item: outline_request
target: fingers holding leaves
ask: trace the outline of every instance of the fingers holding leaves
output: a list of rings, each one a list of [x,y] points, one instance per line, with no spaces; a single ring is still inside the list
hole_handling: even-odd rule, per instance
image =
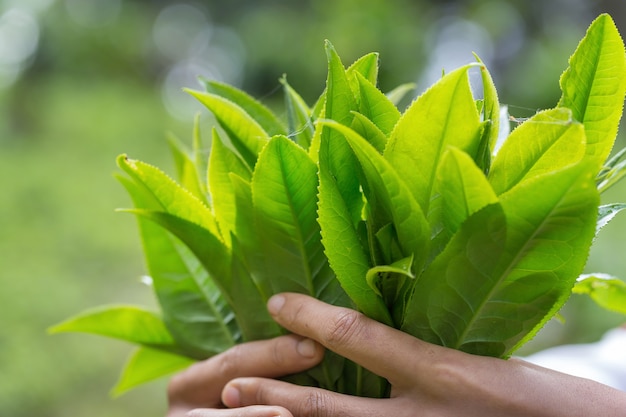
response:
[[[288,293],[272,297],[268,303],[268,309],[275,320],[290,331],[315,340],[329,349],[355,362],[376,374],[386,378],[395,388],[415,384],[415,376],[441,358],[448,350],[421,341],[407,334],[377,322],[354,310],[329,305],[304,295]]]
[[[216,408],[222,405],[220,397],[223,387],[230,381],[236,378],[253,376],[271,378],[276,378],[305,370],[317,364],[323,358],[323,348],[312,340],[293,335],[289,335],[267,340],[247,343],[238,345],[205,361],[196,363],[183,372],[172,378],[168,388],[168,396],[171,409],[184,409],[188,410],[201,407]]]

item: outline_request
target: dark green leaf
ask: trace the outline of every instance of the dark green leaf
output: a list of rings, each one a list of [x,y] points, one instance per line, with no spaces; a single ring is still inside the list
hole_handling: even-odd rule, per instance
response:
[[[231,346],[240,339],[232,311],[207,273],[193,253],[174,236],[162,227],[142,217],[137,217],[148,270],[163,313],[165,323],[178,344],[187,356],[200,359],[222,351]],[[129,179],[121,176],[120,180],[132,197],[135,207],[147,210],[159,210],[160,206],[148,191]]]
[[[554,315],[569,296],[572,287],[586,260],[593,237],[598,198],[593,182],[592,166],[583,164],[570,167],[551,175],[544,175],[526,183],[502,196],[500,205],[492,204],[477,212],[464,223],[445,249],[417,281],[404,324],[404,330],[424,340],[476,354],[495,356],[507,356],[536,333],[550,317]]]

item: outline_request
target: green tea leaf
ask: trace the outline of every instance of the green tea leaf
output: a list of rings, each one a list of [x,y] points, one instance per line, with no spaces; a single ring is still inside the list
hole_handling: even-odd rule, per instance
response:
[[[507,139],[502,146],[493,162],[489,175],[489,180],[495,192],[499,195],[509,190],[522,182],[576,163],[581,160],[585,153],[585,136],[584,127],[579,123],[573,121],[571,111],[565,108],[558,108],[538,113],[515,129]]]
[[[216,95],[235,103],[257,122],[269,136],[282,134],[286,134],[285,127],[282,122],[278,119],[270,109],[245,92],[233,86],[212,80],[201,79],[207,93]]]
[[[507,356],[535,335],[538,330],[560,309],[569,296],[572,286],[584,267],[593,240],[598,212],[599,196],[593,182],[596,167],[593,163],[583,162],[552,174],[546,175],[513,190],[500,198],[507,215],[507,256],[502,267],[508,280],[523,283],[532,301],[525,300],[529,308],[524,310],[529,320],[528,325],[534,322],[535,326],[508,351]],[[505,299],[516,299],[516,294],[522,289],[512,286],[499,295]],[[532,308],[537,308],[535,314],[531,313]]]
[[[229,100],[217,95],[190,90],[185,90],[197,99],[213,113],[221,126],[227,134],[232,146],[246,163],[250,169],[253,169],[258,155],[263,147],[269,139],[269,136],[260,124],[253,118],[240,106]]]
[[[324,152],[326,156],[322,162],[320,155],[320,164],[328,164],[326,168],[333,175],[353,220],[353,224],[357,224],[361,218],[361,212],[363,204],[360,192],[358,179],[354,174],[357,169],[357,162],[350,148],[339,132],[323,127],[320,133],[320,154]],[[327,40],[326,45],[326,51],[328,62],[328,75],[326,91],[326,99],[324,109],[325,118],[330,119],[347,126],[351,125],[352,120],[354,116],[352,112],[357,110],[355,99],[344,67],[333,46]]]
[[[391,134],[384,155],[405,182],[424,213],[428,213],[438,164],[447,146],[455,146],[474,157],[477,151],[477,139],[481,130],[479,116],[470,87],[467,72],[473,65],[468,65],[447,74],[416,100],[402,116]]]
[[[573,283],[584,266],[593,237],[598,198],[593,182],[592,165],[579,164],[525,183],[501,197],[501,204],[492,204],[477,212],[464,223],[439,257],[434,260],[417,282],[402,329],[424,340],[476,354],[506,357],[536,333],[547,320],[555,314],[569,296]]]
[[[360,113],[353,112],[354,118],[351,127],[357,133],[368,141],[371,145],[375,147],[378,152],[382,154],[387,142],[387,138],[383,132],[367,117]]]
[[[157,314],[141,307],[128,305],[109,305],[89,309],[54,326],[49,329],[49,333],[72,332],[89,333],[123,340],[169,351],[176,351],[174,340],[161,319]]]
[[[163,321],[186,356],[200,359],[222,351],[241,339],[230,308],[200,262],[188,248],[164,228],[142,217],[137,217],[142,242],[148,270],[163,313]],[[118,177],[132,198],[136,209],[160,210],[160,204],[147,189],[126,177]]]
[[[608,310],[623,314],[626,314],[626,283],[618,278],[604,274],[597,274],[582,275],[577,281],[573,289],[573,293],[578,294],[587,294],[600,306]]]
[[[626,208],[626,203],[613,203],[611,204],[603,205],[599,207],[598,219],[596,226],[596,234],[612,220],[618,213]]]
[[[569,62],[569,67],[562,75],[560,83],[563,94],[558,105],[572,109],[574,119],[584,124],[587,137],[587,155],[600,166],[609,155],[615,139],[622,112],[626,90],[626,60],[624,44],[614,23],[609,15],[603,13],[591,25]]]
[[[350,86],[349,78],[339,56],[333,46],[327,40],[326,45],[326,52],[328,63],[328,74],[326,90],[325,109],[325,117],[336,121],[345,125],[350,125],[352,118],[351,111],[358,111],[353,91]]]
[[[494,153],[495,148],[499,133],[500,117],[500,106],[497,91],[493,80],[490,73],[484,64],[476,54],[475,57],[479,63],[483,89],[483,120],[488,123],[486,139],[484,147],[486,151],[485,156],[487,157]],[[481,166],[487,173],[488,169],[484,169],[487,167]]]
[[[626,147],[618,152],[609,160],[607,162],[599,173],[596,179],[599,192],[602,193],[606,191],[626,176],[626,160],[621,159],[626,155]]]
[[[119,379],[111,393],[115,397],[119,396],[132,389],[140,385],[171,374],[186,368],[193,364],[195,361],[186,357],[145,347],[138,347],[133,353],[125,365]]]
[[[359,112],[364,115],[369,119],[388,137],[401,116],[400,112],[392,102],[372,83],[360,74],[356,73],[356,78],[358,81],[360,97],[359,108]]]
[[[392,321],[389,313],[381,299],[367,284],[366,275],[370,267],[367,252],[363,245],[343,195],[325,161],[329,157],[322,148],[320,152],[319,191],[319,217],[318,221],[321,227],[322,240],[330,265],[342,287],[354,303],[358,309],[368,316],[380,322],[391,325]]]
[[[333,301],[341,300],[341,290],[332,272],[328,267],[321,242],[320,228],[317,222],[317,191],[318,187],[317,168],[304,150],[283,136],[274,136],[259,157],[251,185],[258,234],[260,242],[258,248],[266,261],[266,267],[255,275],[257,279],[266,280],[271,284],[272,293],[289,291],[309,294],[318,298],[323,294],[332,297]]]
[[[401,330],[429,342],[450,347],[460,348],[466,340],[466,334],[477,317],[483,314],[481,310],[492,297],[492,293],[499,283],[497,273],[500,258],[504,250],[506,239],[506,219],[501,206],[497,203],[489,205],[475,213],[465,221],[444,250],[417,279],[412,295],[408,302]],[[485,332],[485,337],[491,339],[494,343],[499,342],[503,332],[508,331],[510,326],[517,327],[517,323],[512,323],[505,311],[492,315],[493,323],[489,333]],[[504,351],[504,347],[494,346],[492,354],[497,357]],[[504,302],[501,307],[508,307]]]
[[[478,167],[470,156],[456,148],[451,147],[444,155],[437,174],[437,188],[441,194],[442,208],[442,222],[450,237],[454,234],[465,220],[484,207],[497,202],[497,197],[483,173]]]
[[[240,159],[238,155],[224,145],[223,141],[218,132],[214,129],[213,134],[212,148],[209,161],[208,174],[208,179],[209,189],[212,199],[214,213],[222,235],[227,245],[230,246],[230,234],[235,230],[236,214],[237,216],[234,187],[231,178],[232,174],[250,180],[252,175],[250,170],[246,164]]]
[[[362,185],[364,192],[375,218],[367,220],[373,222],[375,230],[390,222],[393,223],[404,257],[414,256],[414,266],[419,272],[427,259],[430,234],[429,226],[419,206],[404,183],[390,164],[364,139],[349,128],[333,121],[322,121],[323,124],[342,133],[354,152],[360,164],[365,180]]]
[[[194,254],[208,272],[211,278],[215,282],[234,313],[244,340],[252,340],[271,337],[278,334],[276,331],[277,327],[267,312],[264,302],[251,278],[221,241],[208,231],[191,222],[164,212],[137,209],[128,211],[146,218],[165,228],[182,241]]]
[[[204,172],[201,174],[198,169],[199,167],[196,160],[190,154],[183,144],[175,136],[170,136],[168,141],[170,146],[170,149],[174,159],[178,180],[182,187],[189,191],[196,197],[201,200],[204,205],[209,206],[207,197],[208,191],[205,183],[203,180]]]
[[[216,236],[220,236],[218,228],[211,210],[199,199],[187,190],[180,186],[163,172],[155,167],[140,161],[130,159],[123,155],[117,158],[118,165],[138,183],[143,185],[150,193],[163,209],[172,214],[195,223],[211,232]]]
[[[416,278],[412,271],[413,267],[413,257],[411,257],[399,260],[391,265],[380,265],[370,268],[366,276],[366,280],[368,284],[378,295],[384,299],[389,299],[389,297],[385,297],[381,288],[385,287],[385,279],[391,279],[393,275],[399,275],[413,279]],[[395,301],[397,294],[393,294],[392,300]]]
[[[294,141],[305,149],[309,149],[314,131],[314,127],[311,118],[311,110],[302,98],[287,82],[286,75],[279,80],[283,86],[285,95],[285,104],[287,115],[289,135]]]
[[[370,53],[361,57],[346,69],[346,74],[351,84],[354,95],[358,97],[359,89],[359,82],[357,76],[358,74],[367,80],[373,85],[377,84],[379,65],[379,53]]]

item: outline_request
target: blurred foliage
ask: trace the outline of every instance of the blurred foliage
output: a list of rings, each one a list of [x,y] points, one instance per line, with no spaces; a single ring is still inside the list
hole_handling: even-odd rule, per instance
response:
[[[116,155],[123,153],[169,168],[165,131],[172,131],[184,139],[190,135],[193,112],[200,109],[178,91],[185,86],[195,87],[194,75],[209,76],[237,84],[268,103],[281,96],[278,79],[285,72],[291,84],[312,102],[323,89],[325,69],[323,39],[331,39],[347,63],[371,50],[381,52],[381,83],[384,90],[410,80],[424,86],[443,69],[473,60],[470,53],[475,50],[491,68],[502,100],[516,117],[524,117],[556,102],[559,92],[554,80],[566,66],[567,56],[594,17],[605,10],[613,15],[623,35],[626,31],[626,3],[619,1],[558,0],[538,3],[515,0],[507,1],[311,0],[298,2],[237,0],[231,1],[189,1],[176,9],[177,2],[128,0],[0,0],[0,121],[0,182],[4,196],[0,205],[0,375],[0,414],[16,417],[39,415],[50,417],[82,415],[115,417],[165,414],[165,381],[112,401],[107,394],[115,380],[120,361],[131,350],[123,344],[82,335],[46,336],[46,327],[86,307],[117,300],[152,305],[151,292],[139,283],[143,268],[134,218],[113,212],[113,208],[130,205],[119,184],[112,179]],[[600,310],[581,296],[575,296],[564,310],[565,324],[550,323],[530,349],[556,344],[594,340],[623,318]],[[614,226],[601,233],[589,261],[589,272],[601,270],[626,278],[626,259],[615,252],[616,243],[626,232],[626,219],[619,215]],[[21,29],[26,40],[38,40],[33,53],[16,58],[6,46],[11,27]],[[605,198],[619,200],[626,192],[625,186],[611,190]],[[7,14],[20,17],[11,26]]]

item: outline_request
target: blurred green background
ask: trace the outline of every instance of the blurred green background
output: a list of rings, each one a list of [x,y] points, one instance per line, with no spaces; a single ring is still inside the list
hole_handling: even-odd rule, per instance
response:
[[[278,79],[285,72],[291,84],[311,103],[323,89],[326,68],[322,40],[331,39],[346,64],[370,51],[381,52],[381,86],[384,90],[414,80],[422,90],[446,70],[473,60],[471,53],[476,51],[492,71],[501,98],[516,118],[554,105],[559,98],[558,79],[586,27],[599,12],[611,12],[622,33],[626,33],[626,2],[611,0],[496,1],[354,0],[253,1],[26,0],[0,1],[0,327],[0,416],[156,416],[165,414],[165,381],[148,385],[114,400],[107,395],[131,347],[119,342],[86,335],[47,336],[45,328],[85,308],[104,303],[119,302],[155,305],[150,290],[139,282],[144,269],[134,218],[113,211],[130,203],[114,176],[116,155],[125,153],[169,170],[171,166],[165,136],[169,130],[181,138],[189,138],[193,116],[202,109],[180,91],[182,87],[195,87],[198,74],[238,85],[272,106],[281,98]],[[620,323],[624,318],[601,311],[584,298],[574,297],[564,310],[565,323],[551,323],[524,352],[555,344],[597,340],[605,330]],[[601,234],[591,254],[588,269],[626,277],[626,258],[619,247],[626,231],[626,220],[622,214]],[[607,201],[626,201],[626,184],[605,195]]]

